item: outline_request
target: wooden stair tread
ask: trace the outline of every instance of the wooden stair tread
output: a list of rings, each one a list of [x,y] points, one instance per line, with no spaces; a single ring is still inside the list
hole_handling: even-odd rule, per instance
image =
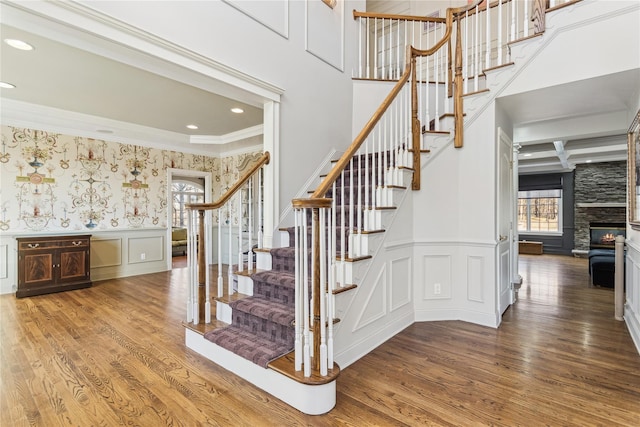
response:
[[[295,363],[294,352],[291,352],[272,361],[268,364],[268,368],[272,369],[286,376],[291,379],[303,384],[312,385],[321,385],[329,383],[335,380],[339,376],[340,370],[339,366],[335,363],[333,364],[333,368],[328,370],[327,376],[322,376],[312,373],[310,377],[305,377],[303,371],[295,371]]]
[[[362,256],[353,258],[345,257],[344,260],[346,262],[355,262],[368,259],[370,259],[373,257],[370,255],[366,255]],[[342,259],[340,256],[336,256],[336,260],[338,261],[342,261]]]
[[[463,97],[476,95],[478,94],[485,93],[490,91],[490,89],[486,88],[487,89],[482,89],[477,91],[466,93],[462,95]]]
[[[183,326],[201,335],[203,335],[208,332],[212,330],[228,326],[229,324],[213,318],[212,319],[211,323],[205,323],[193,324],[193,322],[182,322]]]
[[[355,284],[350,284],[352,285],[347,285],[343,287],[341,287],[337,289],[332,290],[332,294],[336,295],[353,289],[357,288],[357,285]]]
[[[510,62],[503,64],[487,68],[483,70],[483,73],[485,73],[503,68],[515,65],[515,63],[513,62]],[[487,91],[489,90],[487,89],[486,89]]]
[[[249,297],[249,295],[244,294],[237,292],[233,293],[235,294],[228,295],[224,295],[221,297],[215,297],[217,296],[212,297],[212,300],[228,304],[232,302],[240,300]]]
[[[236,271],[233,273],[240,276],[249,277],[256,273],[267,271],[269,271],[270,270],[259,269],[255,269],[255,268],[251,270],[246,270]]]

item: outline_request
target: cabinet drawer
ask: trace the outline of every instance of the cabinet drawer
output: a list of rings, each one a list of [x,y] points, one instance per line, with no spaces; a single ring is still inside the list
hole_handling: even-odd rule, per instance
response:
[[[56,248],[58,247],[58,241],[26,241],[24,242],[20,242],[18,246],[18,251],[25,251],[36,250]]]
[[[59,241],[58,243],[59,247],[64,248],[76,248],[89,247],[89,239],[87,238],[78,238],[80,239],[75,239]]]

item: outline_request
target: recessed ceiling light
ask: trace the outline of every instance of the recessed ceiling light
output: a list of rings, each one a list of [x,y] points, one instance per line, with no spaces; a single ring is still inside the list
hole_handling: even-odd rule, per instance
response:
[[[240,114],[238,113],[243,113],[244,111],[243,109],[238,107],[235,107],[230,110],[234,113]]]
[[[190,125],[185,126],[189,129],[195,130],[198,129],[198,126],[193,124],[188,124]]]
[[[21,40],[15,39],[5,39],[4,42],[8,45],[17,49],[22,50],[29,51],[34,49],[34,47],[28,43],[25,42]]]
[[[532,153],[525,153],[524,152],[523,157],[531,157],[532,155]]]
[[[584,162],[589,163],[593,162],[591,161],[593,160],[587,160]]]
[[[6,88],[8,89],[15,88],[15,85],[5,82],[0,81],[0,88]]]

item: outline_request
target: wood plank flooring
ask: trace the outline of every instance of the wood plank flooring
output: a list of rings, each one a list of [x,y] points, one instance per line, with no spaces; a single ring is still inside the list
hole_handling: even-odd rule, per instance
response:
[[[8,295],[0,296],[0,426],[200,426],[484,426],[640,426],[640,359],[623,322],[614,320],[613,290],[589,286],[586,260],[568,257],[523,255],[519,264],[524,281],[517,303],[504,314],[502,325],[496,330],[455,320],[414,324],[342,372],[337,383],[337,406],[329,414],[308,417],[184,347],[184,321],[187,269],[98,282],[92,288],[21,299]]]

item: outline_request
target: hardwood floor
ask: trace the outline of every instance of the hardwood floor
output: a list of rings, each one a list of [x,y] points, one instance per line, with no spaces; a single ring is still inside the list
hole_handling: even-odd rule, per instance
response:
[[[112,426],[116,425],[165,426],[292,426],[474,426],[485,425],[512,426],[640,426],[640,358],[623,323],[613,319],[613,290],[589,286],[586,260],[567,257],[523,255],[519,266],[524,280],[517,303],[504,314],[501,327],[494,329],[457,321],[416,323],[340,373],[337,385],[337,406],[329,414],[308,417],[185,348],[182,322],[185,315],[186,269],[94,283],[92,288],[21,299],[8,295],[0,296],[0,426]]]

